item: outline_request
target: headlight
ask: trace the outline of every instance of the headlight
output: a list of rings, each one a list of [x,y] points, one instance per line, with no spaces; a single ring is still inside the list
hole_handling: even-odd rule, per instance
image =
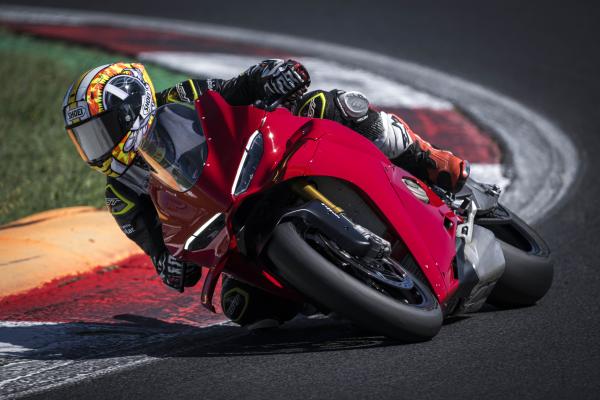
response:
[[[253,178],[259,163],[262,157],[264,144],[263,137],[259,131],[255,131],[250,138],[246,146],[236,174],[236,176],[232,186],[232,194],[237,196],[247,190]]]

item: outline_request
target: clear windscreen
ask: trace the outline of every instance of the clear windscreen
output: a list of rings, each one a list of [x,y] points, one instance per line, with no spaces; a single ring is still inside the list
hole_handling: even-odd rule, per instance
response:
[[[140,144],[139,151],[146,162],[152,167],[154,175],[163,183],[175,191],[187,191],[196,183],[201,174],[208,155],[208,148],[197,113],[194,109],[188,106],[174,103],[165,105],[157,109],[155,120],[152,127]]]

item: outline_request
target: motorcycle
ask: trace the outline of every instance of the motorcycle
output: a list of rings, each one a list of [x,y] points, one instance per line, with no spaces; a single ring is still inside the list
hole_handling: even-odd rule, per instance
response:
[[[531,305],[544,296],[552,282],[553,270],[548,246],[533,229],[497,201],[501,191],[495,186],[471,181],[455,196],[429,185],[391,163],[368,139],[333,121],[294,116],[285,108],[246,106],[230,106],[218,93],[207,91],[193,105],[167,104],[157,109],[155,123],[140,144],[140,153],[151,168],[150,194],[161,221],[165,244],[172,255],[208,269],[202,290],[201,303],[214,313],[213,298],[216,285],[222,273],[296,304],[309,303],[322,310],[335,311],[361,326],[396,339],[413,341],[428,340],[438,333],[445,317],[478,310],[487,302],[501,307]]]

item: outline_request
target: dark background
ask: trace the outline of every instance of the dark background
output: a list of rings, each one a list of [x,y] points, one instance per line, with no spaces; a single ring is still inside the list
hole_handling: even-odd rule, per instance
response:
[[[600,388],[600,310],[597,291],[600,281],[598,271],[600,220],[597,209],[600,193],[595,161],[600,142],[599,77],[600,2],[484,1],[399,1],[391,2],[359,1],[244,1],[239,3],[166,1],[162,2],[112,0],[86,4],[72,0],[54,0],[51,5],[73,9],[90,8],[101,11],[184,19],[277,32],[368,49],[429,66],[475,82],[519,101],[558,125],[576,143],[580,158],[579,177],[566,200],[537,226],[554,251],[555,281],[550,293],[535,307],[505,311],[489,311],[445,326],[432,342],[414,345],[398,345],[385,342],[355,350],[349,341],[369,342],[367,336],[343,324],[306,323],[264,336],[248,336],[211,349],[192,351],[179,357],[162,359],[154,364],[54,391],[55,398],[74,397],[172,396],[214,398],[250,397],[299,398],[457,398],[565,398],[569,396],[597,399]],[[46,2],[25,0],[18,3],[47,6]]]

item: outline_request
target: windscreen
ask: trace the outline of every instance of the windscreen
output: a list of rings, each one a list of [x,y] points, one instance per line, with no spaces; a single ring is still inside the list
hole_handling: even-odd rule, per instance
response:
[[[139,148],[140,153],[148,164],[152,167],[154,175],[162,182],[174,190],[181,191],[187,191],[196,183],[206,162],[208,150],[204,134],[195,109],[181,104],[167,104],[157,109],[156,118],[152,127],[142,141]]]

